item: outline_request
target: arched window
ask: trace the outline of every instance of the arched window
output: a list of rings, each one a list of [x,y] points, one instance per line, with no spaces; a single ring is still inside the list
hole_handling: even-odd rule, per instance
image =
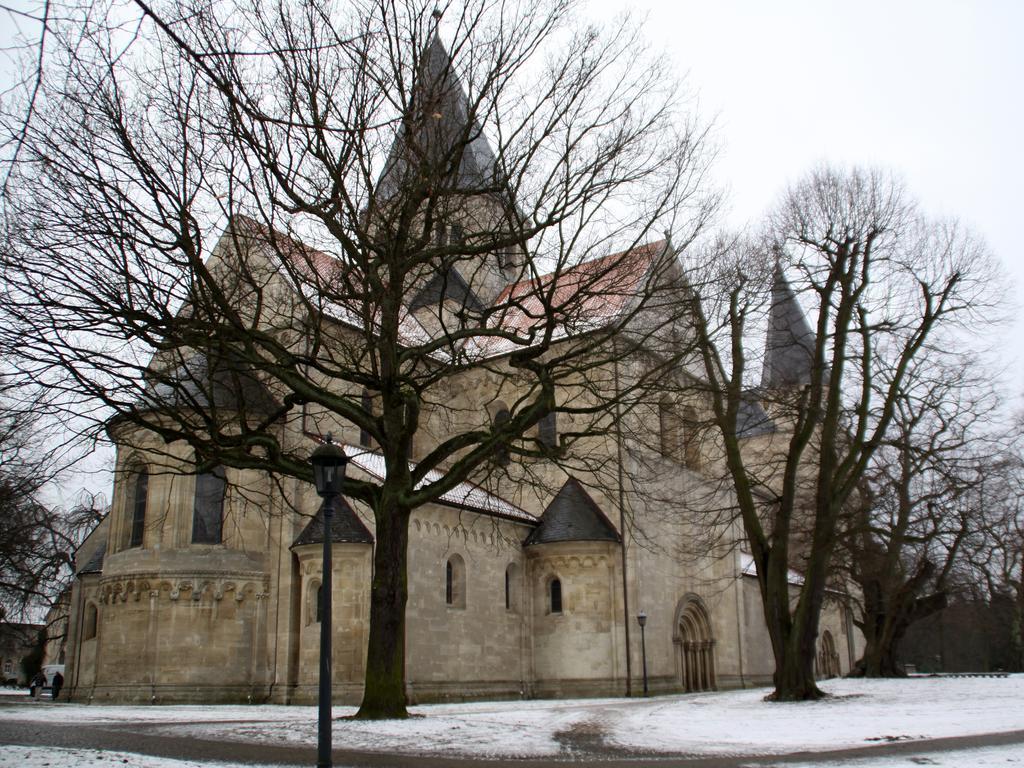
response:
[[[516,563],[510,563],[506,568],[504,580],[505,592],[505,610],[514,612],[518,610],[518,595],[517,584],[519,571]]]
[[[146,520],[148,489],[148,471],[143,467],[136,470],[131,482],[131,494],[128,506],[131,516],[128,547],[142,547]]]
[[[550,607],[550,614],[561,613],[563,609],[562,592],[562,587],[560,579],[556,578],[551,580],[549,587]]]
[[[465,582],[466,578],[464,560],[456,554],[450,557],[446,563],[445,572],[445,603],[454,608],[464,609],[466,605]]]
[[[322,608],[322,602],[323,598],[322,589],[322,585],[317,581],[310,581],[306,587],[305,612],[305,616],[304,621],[307,626],[312,624],[321,622],[323,613]]]
[[[551,412],[541,419],[538,424],[538,438],[541,445],[550,449],[554,449],[557,445],[557,429],[556,412]]]
[[[502,443],[495,450],[495,460],[498,465],[503,466],[507,466],[510,462],[510,453],[507,444]],[[499,428],[505,424],[510,420],[510,412],[506,406],[502,405],[495,413],[493,420],[493,425],[495,429]]]
[[[372,396],[368,390],[364,389],[361,396],[361,407],[364,413],[369,416],[373,416],[373,400]],[[360,446],[369,448],[372,444],[372,439],[370,433],[365,429],[361,429],[359,441]]]
[[[97,606],[93,603],[88,603],[85,610],[85,617],[83,631],[83,640],[89,640],[95,638],[97,633],[98,613]]]
[[[691,407],[687,406],[683,412],[682,437],[682,451],[684,464],[691,469],[697,470],[701,468],[700,441],[698,437],[698,425],[696,411]]]
[[[680,427],[679,418],[674,405],[669,398],[663,398],[659,403],[658,408],[659,430],[659,450],[662,456],[675,460],[679,459],[680,436]]]
[[[207,544],[217,544],[222,543],[224,502],[226,486],[226,475],[223,467],[217,467],[211,472],[197,475],[195,492],[192,537],[192,543]]]

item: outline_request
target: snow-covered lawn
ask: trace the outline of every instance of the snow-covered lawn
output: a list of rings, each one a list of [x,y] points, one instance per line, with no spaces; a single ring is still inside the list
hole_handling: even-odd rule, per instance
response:
[[[340,749],[476,756],[544,756],[603,745],[634,753],[733,754],[781,754],[799,751],[824,751],[903,741],[1024,730],[1024,674],[1003,678],[917,678],[905,680],[834,680],[821,684],[832,696],[816,703],[766,704],[764,689],[628,700],[519,701],[420,706],[412,709],[417,716],[406,721],[364,722],[341,720],[334,723],[334,745]],[[272,744],[315,745],[316,709],[312,707],[248,706],[94,706],[53,703],[43,700],[0,710],[2,719],[43,720],[58,718],[63,723],[148,722],[147,727],[178,735]],[[941,766],[1024,764],[1024,748],[1018,745],[958,753],[928,753],[928,759]],[[39,751],[0,746],[0,765],[35,766]],[[915,765],[909,758],[876,758],[860,764],[867,768]],[[74,749],[83,759],[65,763],[53,752],[50,765],[109,765],[82,757],[97,753]],[[191,764],[161,761],[131,763],[154,768],[190,768]],[[336,718],[352,714],[352,708],[335,707]]]
[[[209,768],[214,765],[218,768],[250,768],[250,766],[239,764],[200,762],[155,757],[133,753],[99,751],[92,749],[71,749],[43,747],[28,747],[0,745],[0,768],[83,768]]]

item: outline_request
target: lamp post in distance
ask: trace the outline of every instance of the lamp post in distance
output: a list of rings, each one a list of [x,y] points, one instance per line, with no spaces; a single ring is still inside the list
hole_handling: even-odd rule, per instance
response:
[[[642,656],[643,690],[643,696],[648,697],[648,680],[646,654],[645,635],[645,626],[647,622],[647,614],[642,609],[637,616],[637,620],[641,630]]]
[[[332,645],[331,641],[332,623],[332,582],[331,535],[334,501],[341,494],[348,458],[341,447],[334,443],[329,433],[323,445],[319,446],[310,456],[317,494],[323,499],[323,550],[322,557],[320,654],[318,706],[318,751],[317,768],[332,768],[332,753],[331,715],[332,709]]]

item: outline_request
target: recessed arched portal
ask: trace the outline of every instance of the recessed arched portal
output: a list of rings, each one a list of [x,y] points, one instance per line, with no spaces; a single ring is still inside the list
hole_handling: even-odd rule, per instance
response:
[[[830,631],[825,630],[822,634],[816,661],[818,677],[828,679],[840,676],[840,668],[839,655],[836,648],[834,639]]]
[[[715,643],[707,610],[703,602],[697,595],[689,594],[681,599],[676,610],[673,633],[673,640],[677,648],[677,668],[681,687],[688,692],[708,691],[716,689],[716,677],[714,653]]]

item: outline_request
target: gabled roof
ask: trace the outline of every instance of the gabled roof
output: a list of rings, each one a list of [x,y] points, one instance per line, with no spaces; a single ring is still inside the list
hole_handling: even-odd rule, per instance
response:
[[[613,322],[637,300],[652,269],[658,261],[667,255],[668,241],[661,240],[580,263],[560,271],[509,285],[496,299],[495,306],[501,308],[493,322],[495,326],[520,337],[528,337],[533,329],[546,325],[548,314],[552,314],[557,328],[556,337],[574,335],[606,326]],[[476,351],[484,355],[501,354],[523,346],[503,337],[482,337],[473,341]]]
[[[331,520],[330,539],[331,543],[362,543],[369,544],[373,542],[373,537],[348,503],[344,498],[338,497],[335,501]],[[324,508],[322,504],[321,507],[293,543],[293,547],[312,544],[323,543],[324,531]]]
[[[382,199],[393,197],[407,181],[411,168],[424,162],[435,163],[453,161],[462,144],[459,164],[451,178],[454,188],[471,191],[478,189],[507,191],[505,181],[497,166],[495,156],[476,119],[470,120],[471,107],[447,50],[435,32],[421,55],[412,91],[415,125],[403,121],[395,137],[377,187],[378,197]]]
[[[452,300],[461,308],[469,309],[477,312],[482,311],[483,307],[479,300],[457,270],[453,268],[444,273],[436,273],[413,298],[408,305],[409,311],[413,312],[425,307],[438,307],[446,300]]]
[[[771,390],[805,385],[810,382],[816,338],[808,324],[802,309],[781,268],[777,266],[774,278],[761,383],[762,389]]]
[[[619,535],[608,519],[576,478],[569,478],[545,510],[541,518],[541,524],[524,540],[524,546],[547,543],[573,541],[603,541],[620,542]]]

